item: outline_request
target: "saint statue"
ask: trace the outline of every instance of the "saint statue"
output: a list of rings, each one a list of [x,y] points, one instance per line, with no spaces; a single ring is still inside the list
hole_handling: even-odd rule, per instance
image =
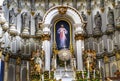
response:
[[[17,0],[18,8],[22,8],[21,2],[22,4],[21,0]]]
[[[9,23],[10,25],[14,23],[15,21],[15,13],[13,7],[9,12]]]
[[[37,0],[30,0],[31,4],[31,11],[34,11],[35,9],[35,1]]]
[[[23,12],[21,15],[22,25],[22,27],[29,27],[30,16],[29,16],[27,12]]]
[[[87,18],[85,14],[83,13],[85,12],[81,12],[81,15],[84,21],[87,21]]]
[[[100,28],[101,30],[102,23],[102,19],[100,14],[98,10],[94,18],[94,20],[96,27]]]
[[[86,6],[87,10],[91,10],[91,0],[86,0],[87,4],[87,8]]]
[[[114,25],[114,14],[113,10],[109,7],[108,8],[108,13],[107,17],[108,21],[108,24]]]
[[[116,6],[117,16],[118,17],[120,17],[120,1],[118,1]]]
[[[42,65],[42,61],[40,57],[40,51],[38,50],[35,52],[33,52],[31,60],[34,60],[35,65],[34,66],[35,71],[39,73],[40,73],[40,72]]]
[[[57,31],[60,36],[59,35],[60,39],[60,46],[61,48],[65,48],[66,46],[66,39],[67,41],[66,35],[68,32],[64,27],[63,23],[61,26]]]
[[[39,24],[38,23],[42,21],[42,16],[39,14],[41,13],[37,13],[35,17],[35,27],[38,31],[39,29]]]

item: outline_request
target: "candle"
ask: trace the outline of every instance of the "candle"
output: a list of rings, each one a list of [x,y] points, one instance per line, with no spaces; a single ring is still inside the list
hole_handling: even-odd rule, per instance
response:
[[[84,71],[82,69],[82,76],[84,80]]]
[[[87,61],[88,63],[88,70],[89,68],[89,61]]]
[[[95,77],[95,68],[94,70],[94,79]]]
[[[99,70],[101,66],[100,60],[99,63]]]

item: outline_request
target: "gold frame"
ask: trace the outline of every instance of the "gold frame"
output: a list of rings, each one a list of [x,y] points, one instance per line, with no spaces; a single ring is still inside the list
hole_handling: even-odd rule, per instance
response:
[[[72,45],[72,25],[69,19],[65,18],[59,18],[55,20],[54,23],[54,32],[53,30],[54,34],[54,40],[53,38],[54,42],[52,43],[56,44],[56,40],[55,36],[56,38],[56,32],[55,34],[56,27],[55,27],[57,22],[61,21],[61,20],[65,21],[69,24],[70,30],[70,41],[69,48],[70,48],[71,43]]]

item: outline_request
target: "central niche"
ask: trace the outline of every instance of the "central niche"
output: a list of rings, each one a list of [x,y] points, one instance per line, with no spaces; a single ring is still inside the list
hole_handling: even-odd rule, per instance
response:
[[[57,63],[60,67],[64,67],[65,66],[64,63],[65,65],[64,61],[65,63],[66,61],[67,65],[70,65],[71,52],[71,48],[70,50],[72,42],[71,39],[72,41],[71,28],[72,30],[70,21],[64,18],[59,18],[61,19],[57,19],[54,24],[54,43],[57,45],[55,45],[58,52],[57,53]]]
[[[71,41],[71,25],[69,21],[62,19],[58,20],[57,20],[54,25],[54,39],[56,43],[57,47],[58,50],[65,49],[69,49],[69,48]]]

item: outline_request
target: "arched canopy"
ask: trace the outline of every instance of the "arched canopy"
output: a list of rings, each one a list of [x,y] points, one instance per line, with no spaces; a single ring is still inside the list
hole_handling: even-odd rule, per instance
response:
[[[47,11],[43,18],[43,23],[46,24],[51,24],[52,19],[57,15],[59,15],[60,14],[59,9],[60,8],[64,8],[62,9],[66,8],[66,10],[65,14],[73,19],[75,25],[76,24],[85,23],[82,18],[80,14],[75,8],[68,6],[62,6],[61,5],[53,7]],[[63,12],[64,14],[64,9]]]

